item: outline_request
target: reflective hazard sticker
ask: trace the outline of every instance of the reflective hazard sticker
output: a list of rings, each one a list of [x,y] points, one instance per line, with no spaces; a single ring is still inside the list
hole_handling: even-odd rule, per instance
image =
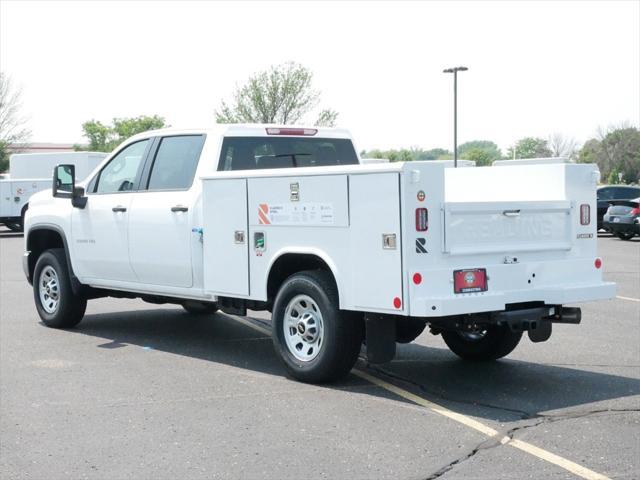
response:
[[[421,254],[429,253],[428,252],[424,246],[426,243],[426,239],[421,237],[417,237],[419,238],[416,238],[416,253]]]
[[[258,209],[258,219],[260,224],[267,225],[271,223],[269,217],[269,206],[266,204],[259,204]]]
[[[335,224],[335,218],[333,204],[329,203],[302,203],[290,204],[258,204],[258,218],[259,224],[264,225],[301,226],[330,225]]]

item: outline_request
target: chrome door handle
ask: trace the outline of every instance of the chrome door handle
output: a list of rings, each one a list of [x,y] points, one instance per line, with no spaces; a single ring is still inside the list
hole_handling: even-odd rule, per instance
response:
[[[186,212],[188,211],[188,207],[180,205],[178,205],[171,208],[172,213],[173,212]]]
[[[113,213],[114,212],[126,212],[127,210],[127,208],[123,206],[119,205],[112,208]]]
[[[503,215],[510,217],[515,217],[520,215],[520,209],[516,209],[518,210],[507,210],[503,211]]]

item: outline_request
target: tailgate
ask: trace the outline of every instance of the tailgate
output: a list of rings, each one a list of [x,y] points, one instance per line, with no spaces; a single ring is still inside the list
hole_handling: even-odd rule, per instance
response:
[[[573,233],[572,208],[571,201],[560,201],[484,202],[446,202],[443,207],[443,236],[444,252],[454,255],[500,252],[507,253],[529,251],[570,250],[572,246]]]

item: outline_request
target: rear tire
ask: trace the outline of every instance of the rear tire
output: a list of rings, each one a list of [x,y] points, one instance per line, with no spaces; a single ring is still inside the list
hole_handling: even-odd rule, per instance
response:
[[[196,315],[214,314],[218,309],[216,304],[211,304],[196,302],[185,302],[182,306],[186,312]]]
[[[513,332],[506,326],[500,327],[492,327],[475,337],[465,332],[449,331],[442,331],[442,337],[446,344],[453,353],[466,360],[483,361],[495,360],[504,357],[513,351],[521,340],[522,332]]]
[[[41,254],[36,263],[33,279],[33,288],[35,304],[39,315],[45,325],[54,328],[71,328],[77,325],[83,318],[87,303],[85,299],[74,294],[71,285],[68,267],[64,248],[48,250]]]
[[[23,225],[18,222],[16,223],[5,223],[5,225],[10,231],[18,233],[23,232]]]
[[[363,339],[363,320],[360,316],[339,310],[338,294],[333,277],[325,271],[316,270],[300,272],[291,276],[282,284],[274,302],[272,335],[274,346],[290,376],[302,382],[319,383],[335,381],[344,377],[350,372],[357,359]]]
[[[634,237],[634,233],[629,233],[619,232],[615,234],[622,240],[630,240]]]
[[[413,342],[416,338],[422,334],[426,327],[426,322],[416,320],[409,318],[405,318],[396,320],[396,342],[399,343],[404,344]]]

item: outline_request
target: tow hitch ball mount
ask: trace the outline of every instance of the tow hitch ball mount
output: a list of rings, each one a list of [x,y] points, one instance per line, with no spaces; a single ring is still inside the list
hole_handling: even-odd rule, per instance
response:
[[[527,331],[530,339],[534,342],[542,342],[547,340],[551,337],[553,323],[578,324],[581,322],[581,309],[576,307],[553,306],[500,312],[495,314],[496,320],[498,324],[507,324],[512,331],[519,332]]]

